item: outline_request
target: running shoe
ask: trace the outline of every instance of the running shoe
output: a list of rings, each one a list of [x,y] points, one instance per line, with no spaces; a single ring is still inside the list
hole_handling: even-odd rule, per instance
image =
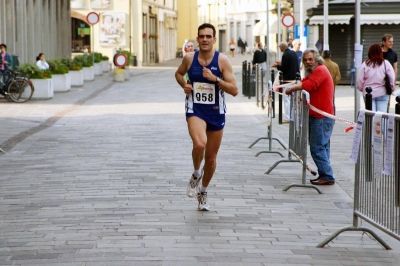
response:
[[[191,198],[192,198],[196,196],[196,189],[198,186],[202,177],[203,176],[196,178],[193,174],[187,186],[187,196]]]
[[[207,201],[207,192],[199,192],[197,193],[198,205],[198,210],[201,211],[209,211],[210,207]]]

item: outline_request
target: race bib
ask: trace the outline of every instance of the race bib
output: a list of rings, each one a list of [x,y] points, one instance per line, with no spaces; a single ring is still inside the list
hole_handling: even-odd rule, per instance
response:
[[[215,104],[215,84],[203,83],[198,82],[194,82],[193,84],[194,98],[194,103],[201,104]]]

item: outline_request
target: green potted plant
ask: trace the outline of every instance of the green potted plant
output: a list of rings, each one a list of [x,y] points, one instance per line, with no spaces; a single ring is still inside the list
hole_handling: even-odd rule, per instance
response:
[[[86,81],[93,81],[94,79],[94,69],[93,65],[92,58],[91,56],[87,54],[88,55],[82,55],[74,56],[76,57],[72,60],[74,61],[81,64],[82,65],[83,75],[83,80]]]
[[[63,64],[67,67],[68,67],[70,77],[71,85],[72,86],[81,86],[84,84],[83,75],[82,65],[79,62],[75,61],[74,61],[70,58],[63,58],[60,60],[62,64]]]
[[[104,72],[108,72],[109,70],[109,58],[108,56],[104,56],[103,54],[102,59],[102,71]]]
[[[69,68],[65,65],[63,64],[61,60],[46,60],[49,65],[49,69],[52,74],[53,82],[53,86],[54,92],[66,92],[70,90],[71,86],[71,77],[69,73]]]
[[[52,75],[51,71],[49,69],[45,70],[41,70],[36,64],[27,63],[25,64],[21,64],[18,68],[18,70],[22,76],[28,77],[32,82],[34,86],[35,90],[33,95],[31,99],[49,99],[53,98],[54,94]]]
[[[101,65],[102,59],[102,54],[97,52],[94,52],[94,69],[95,75],[102,75],[102,63]],[[93,54],[90,55],[93,56]],[[93,61],[93,58],[92,59]]]

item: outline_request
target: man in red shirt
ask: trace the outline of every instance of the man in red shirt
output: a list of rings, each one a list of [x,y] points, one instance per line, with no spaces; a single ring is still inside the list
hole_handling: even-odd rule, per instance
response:
[[[286,94],[290,94],[294,91],[299,90],[304,90],[308,92],[310,96],[310,104],[318,109],[330,114],[334,114],[333,100],[334,96],[334,84],[329,71],[323,63],[324,62],[318,51],[312,49],[308,49],[303,52],[303,56],[302,58],[306,77],[300,82],[286,90]],[[335,121],[312,110],[309,110],[309,121],[310,149],[311,155],[318,169],[319,178],[310,182],[313,184],[316,185],[333,185],[335,181],[332,168],[330,164],[330,139]]]

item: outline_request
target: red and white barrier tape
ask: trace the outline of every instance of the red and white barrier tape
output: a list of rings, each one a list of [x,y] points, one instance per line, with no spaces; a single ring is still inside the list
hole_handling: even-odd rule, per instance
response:
[[[332,115],[321,110],[313,106],[309,103],[307,103],[307,104],[311,110],[322,115],[332,119],[346,123],[352,125],[344,130],[346,134],[348,132],[355,128],[356,123],[352,121],[342,118]],[[285,88],[290,86],[291,85],[296,84],[294,83],[288,83],[282,85],[273,87],[273,89],[281,88]],[[286,94],[285,93],[281,93],[275,90],[274,89],[275,93],[280,94],[286,96]]]

